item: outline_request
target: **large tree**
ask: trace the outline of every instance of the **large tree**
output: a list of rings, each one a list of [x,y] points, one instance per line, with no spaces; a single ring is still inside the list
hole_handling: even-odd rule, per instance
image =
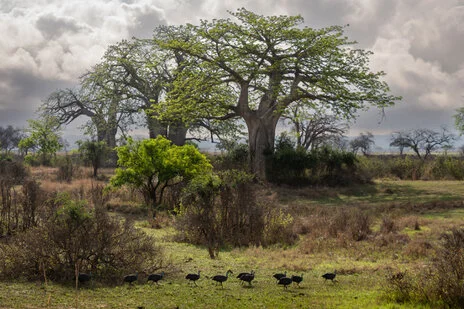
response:
[[[88,117],[89,121],[84,125],[85,133],[95,138],[100,142],[104,142],[113,149],[116,145],[116,136],[119,131],[124,135],[127,131],[129,126],[133,123],[132,115],[139,111],[131,106],[114,87],[111,91],[111,94],[97,84],[83,77],[81,80],[81,87],[74,89],[61,89],[54,92],[44,101],[40,108],[42,115],[56,117],[59,125],[67,125],[79,118]]]
[[[166,65],[167,57],[149,40],[143,40],[135,39],[130,41],[124,40],[109,47],[105,53],[102,62],[86,75],[87,78],[98,84],[109,92],[116,88],[121,90],[121,96],[132,99],[133,107],[135,110],[144,112],[150,108],[152,104],[156,104],[163,93],[167,80],[167,75],[168,70]],[[167,125],[161,123],[146,113],[145,117],[150,137],[153,138],[159,135],[168,136]]]
[[[165,48],[188,55],[192,60],[173,84],[174,88],[164,105],[159,106],[159,112],[166,113],[173,111],[183,119],[213,116],[219,119],[242,118],[247,127],[251,170],[264,178],[265,174],[265,154],[273,151],[276,126],[285,109],[293,103],[300,101],[308,105],[317,104],[342,117],[351,117],[361,108],[372,105],[382,108],[391,105],[399,98],[388,94],[389,89],[387,84],[381,80],[384,72],[371,72],[368,65],[369,52],[353,47],[354,42],[349,41],[343,34],[343,27],[336,26],[320,29],[314,29],[302,26],[304,19],[300,16],[260,16],[243,8],[231,14],[238,22],[227,19],[219,19],[211,21],[202,21],[200,25],[187,25],[183,31],[191,34],[190,40],[172,37],[163,44]]]

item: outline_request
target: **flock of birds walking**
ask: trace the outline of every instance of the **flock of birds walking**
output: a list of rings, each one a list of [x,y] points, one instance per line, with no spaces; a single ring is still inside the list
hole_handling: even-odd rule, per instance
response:
[[[286,289],[294,282],[298,287],[303,280],[303,274],[299,275],[294,275],[287,277],[287,272],[282,273],[277,273],[273,275],[278,285],[282,285]],[[252,282],[255,278],[255,272],[253,269],[250,273],[244,272],[238,274],[236,278],[241,279],[241,284],[248,283],[249,286],[252,286]],[[223,288],[223,283],[226,282],[230,274],[234,274],[230,269],[223,275],[216,275],[210,278]],[[147,282],[151,282],[159,285],[159,281],[163,280],[166,272],[162,272],[148,275]],[[188,273],[185,278],[196,286],[198,286],[196,282],[200,279],[201,270],[196,273]],[[131,285],[138,280],[138,273],[127,275],[123,277],[123,283],[128,283]],[[92,273],[79,273],[78,277],[78,281],[82,283],[89,282],[92,278]],[[326,273],[322,276],[326,281],[330,279],[333,283],[337,282],[336,277],[336,270],[332,273]]]

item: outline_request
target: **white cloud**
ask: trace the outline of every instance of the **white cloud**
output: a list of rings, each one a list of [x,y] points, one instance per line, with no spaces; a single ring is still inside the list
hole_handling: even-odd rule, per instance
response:
[[[10,109],[35,110],[45,96],[58,88],[75,85],[79,76],[100,60],[108,45],[133,36],[150,36],[153,28],[160,24],[175,24],[198,23],[200,19],[226,18],[231,16],[226,11],[245,7],[260,14],[269,15],[273,14],[302,15],[307,25],[315,27],[350,24],[346,31],[349,38],[360,42],[359,46],[374,51],[371,68],[387,72],[385,79],[389,84],[394,94],[404,96],[404,100],[392,108],[387,109],[387,120],[379,125],[378,111],[374,110],[361,115],[353,129],[359,131],[369,130],[381,133],[412,126],[451,124],[454,109],[464,104],[464,58],[462,54],[464,45],[464,4],[462,0],[410,0],[406,1],[396,0],[229,0],[222,1],[206,0],[96,0],[92,1],[70,0],[14,0],[0,1],[0,31],[2,38],[0,45],[0,63],[0,106],[3,114]]]

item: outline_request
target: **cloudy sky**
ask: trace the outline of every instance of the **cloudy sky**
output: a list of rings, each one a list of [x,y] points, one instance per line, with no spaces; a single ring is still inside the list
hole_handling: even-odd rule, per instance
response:
[[[373,51],[371,62],[372,69],[386,71],[386,80],[390,86],[393,94],[402,96],[403,100],[393,107],[386,110],[386,117],[380,122],[379,111],[375,109],[362,113],[350,132],[352,136],[367,130],[377,135],[387,135],[394,131],[425,127],[435,129],[443,125],[453,128],[452,116],[455,109],[464,105],[464,0],[244,0],[65,0],[0,0],[0,126],[12,125],[22,127],[26,125],[26,120],[34,117],[34,113],[43,100],[52,92],[58,89],[76,86],[78,77],[99,61],[108,45],[133,36],[150,37],[153,28],[160,24],[175,24],[196,23],[201,19],[228,17],[227,11],[243,7],[263,15],[303,15],[306,25],[316,28],[333,25],[350,25],[347,32],[349,38],[357,41],[359,47]]]

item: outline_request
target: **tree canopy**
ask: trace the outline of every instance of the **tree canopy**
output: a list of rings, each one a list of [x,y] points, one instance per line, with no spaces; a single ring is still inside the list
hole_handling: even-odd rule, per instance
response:
[[[175,33],[165,40],[158,43],[163,47],[187,55],[189,60],[184,63],[182,74],[177,76],[165,101],[157,105],[157,112],[163,117],[177,117],[186,122],[201,118],[228,119],[239,117],[247,124],[251,169],[260,176],[265,177],[265,154],[273,151],[276,126],[285,109],[295,102],[302,102],[309,107],[321,106],[336,115],[347,118],[353,117],[357,111],[370,105],[382,108],[391,105],[400,98],[389,94],[388,84],[381,80],[384,72],[370,72],[369,61],[370,52],[354,48],[354,42],[348,40],[343,33],[344,27],[336,26],[318,29],[303,26],[304,19],[300,16],[261,16],[242,8],[235,12],[230,13],[236,21],[229,19],[216,19],[212,21],[202,21],[200,25],[189,24],[182,28],[182,36],[176,37]],[[185,33],[190,33],[190,40],[185,40]]]
[[[0,127],[0,149],[4,151],[7,154],[12,150],[18,147],[18,145],[23,136],[22,135],[21,129],[17,128],[13,128],[12,126],[11,126],[4,127]]]
[[[209,171],[212,167],[206,157],[202,154],[192,145],[186,145],[180,146],[174,145],[164,137],[160,135],[154,139],[148,139],[140,141],[135,141],[129,138],[127,144],[123,146],[117,147],[118,159],[118,164],[120,168],[116,169],[115,175],[111,180],[111,185],[116,187],[124,185],[129,185],[141,191],[144,197],[146,204],[152,207],[153,214],[162,201],[163,195],[165,188],[178,182],[188,180],[199,174]]]
[[[424,160],[428,158],[434,150],[451,147],[455,139],[454,135],[450,133],[444,128],[439,132],[428,129],[416,129],[408,131],[394,132],[392,135],[390,146],[399,147],[401,154],[404,148],[410,148],[419,158]]]
[[[28,136],[23,138],[19,143],[19,148],[36,149],[42,164],[47,165],[51,164],[51,159],[55,156],[56,152],[62,148],[62,144],[60,140],[59,123],[57,117],[45,116],[38,119],[34,119],[28,120],[29,128],[25,130],[28,134]]]

